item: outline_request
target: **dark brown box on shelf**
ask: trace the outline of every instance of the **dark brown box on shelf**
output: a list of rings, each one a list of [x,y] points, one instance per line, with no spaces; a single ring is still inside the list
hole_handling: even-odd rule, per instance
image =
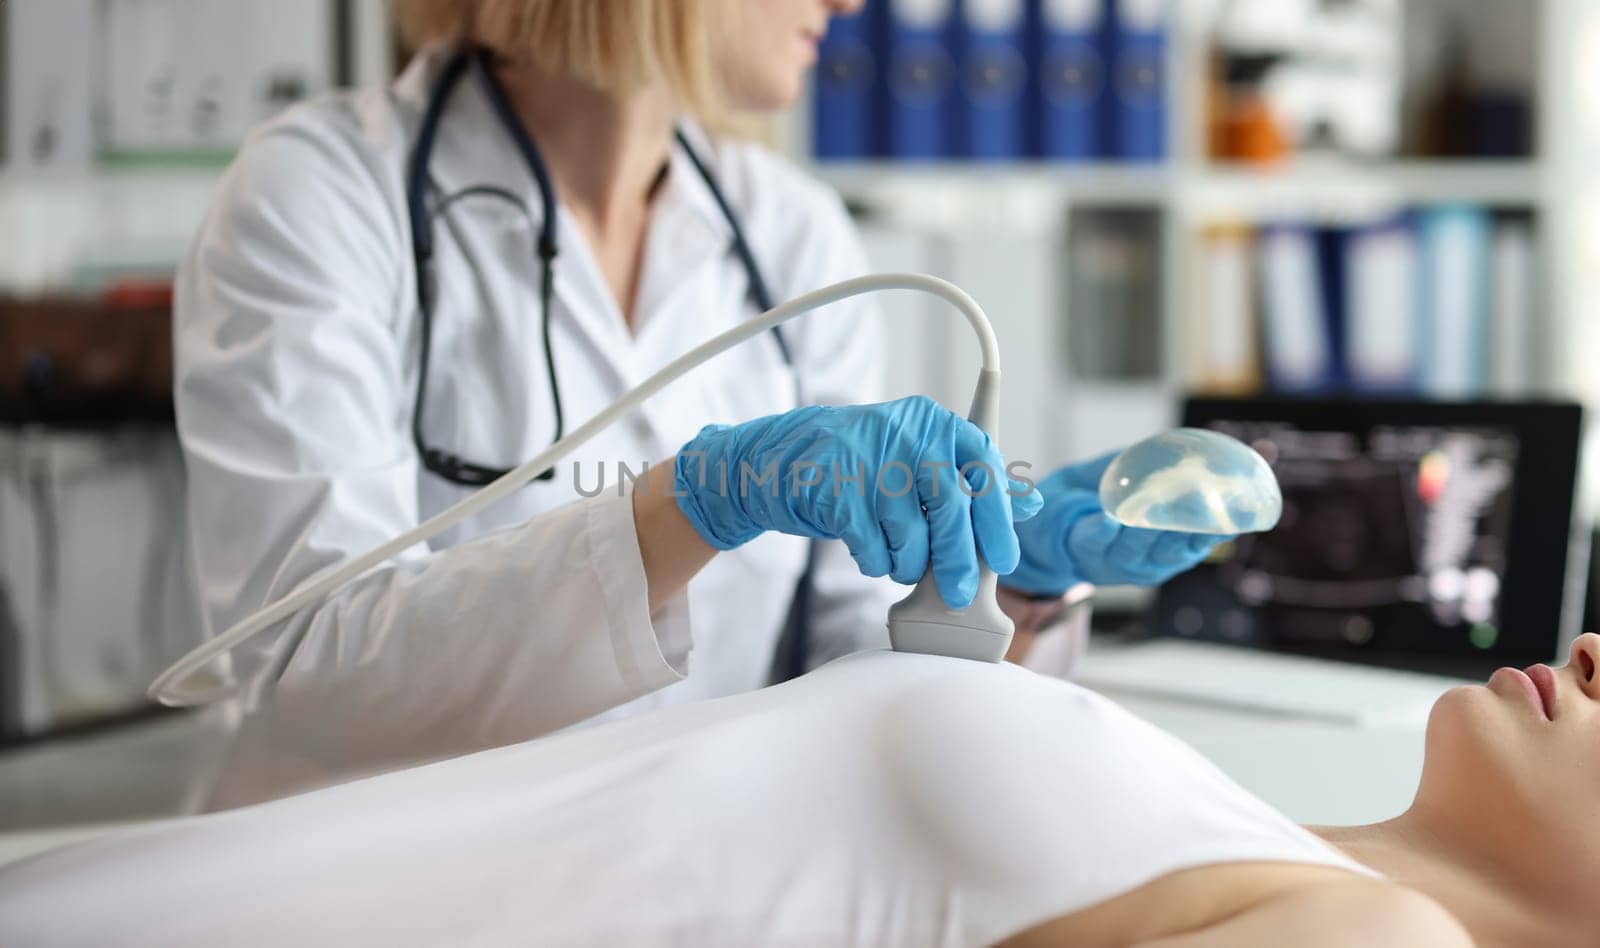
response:
[[[170,291],[164,294],[142,293],[126,301],[66,298],[25,298],[0,296],[0,422],[87,425],[171,418],[172,351]]]

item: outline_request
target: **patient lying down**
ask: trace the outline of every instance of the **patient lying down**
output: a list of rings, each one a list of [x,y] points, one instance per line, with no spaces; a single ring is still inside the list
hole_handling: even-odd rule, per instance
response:
[[[846,658],[782,687],[657,713],[248,808],[102,838],[0,871],[0,944],[404,944],[967,945],[1300,945],[1592,945],[1600,942],[1600,901],[1592,896],[1600,855],[1600,636],[1587,635],[1541,697],[1512,671],[1441,697],[1429,722],[1427,763],[1414,807],[1387,824],[1309,832],[1249,795],[1181,743],[1087,690],[1012,666],[877,651]]]

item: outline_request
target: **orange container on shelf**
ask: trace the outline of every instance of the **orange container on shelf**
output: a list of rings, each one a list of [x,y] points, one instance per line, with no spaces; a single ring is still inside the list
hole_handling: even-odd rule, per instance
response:
[[[1226,135],[1229,146],[1229,159],[1258,164],[1269,164],[1282,161],[1290,153],[1290,146],[1263,97],[1257,93],[1237,98],[1231,109]]]
[[[1225,74],[1227,70],[1221,56],[1213,58],[1208,94],[1209,134],[1210,156],[1214,161],[1271,164],[1281,161],[1291,153],[1291,145],[1258,86],[1250,82],[1230,82]]]

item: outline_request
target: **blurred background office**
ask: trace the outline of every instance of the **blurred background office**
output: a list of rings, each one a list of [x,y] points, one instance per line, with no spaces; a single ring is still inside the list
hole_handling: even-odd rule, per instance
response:
[[[1600,109],[1600,4],[1568,0],[872,0],[863,15],[836,22],[825,39],[808,101],[765,135],[842,194],[861,226],[874,268],[935,272],[973,293],[996,323],[1008,379],[1003,445],[1041,470],[1129,443],[1182,421],[1214,423],[1282,450],[1324,450],[1273,434],[1358,423],[1283,414],[1354,399],[1400,414],[1381,437],[1360,434],[1361,461],[1414,467],[1409,491],[1432,504],[1468,450],[1474,471],[1509,465],[1468,518],[1472,555],[1417,577],[1452,650],[1518,657],[1582,628],[1587,550],[1589,477],[1539,482],[1532,445],[1564,437],[1576,415],[1561,415],[1556,435],[1514,413],[1518,404],[1600,406]],[[406,61],[383,0],[8,0],[0,19],[0,830],[176,812],[186,806],[179,772],[204,766],[214,746],[143,701],[145,685],[200,638],[184,541],[183,470],[171,425],[171,276],[225,164],[250,127],[297,100],[343,86],[386,83]],[[897,333],[889,379],[893,395],[926,392],[960,408],[976,365],[959,324],[909,296],[884,302]],[[1199,634],[1211,617],[1201,606],[1129,593],[1099,597],[1098,626]],[[1352,606],[1340,612],[1336,638],[1354,662],[1375,642],[1387,665],[1407,665],[1408,641]],[[1521,617],[1499,593],[1518,571],[1560,574],[1525,640],[1501,638]],[[1516,539],[1505,524],[1535,517],[1521,495],[1575,494]],[[1342,813],[1284,804],[1296,818],[1325,821]],[[1564,554],[1535,567],[1519,549],[1543,546]],[[1254,633],[1222,634],[1264,648],[1287,644]]]

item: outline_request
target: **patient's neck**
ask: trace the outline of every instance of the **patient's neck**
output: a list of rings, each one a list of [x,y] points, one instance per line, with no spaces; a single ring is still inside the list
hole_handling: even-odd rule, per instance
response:
[[[1502,863],[1459,844],[1444,821],[1432,819],[1415,807],[1398,817],[1374,825],[1307,828],[1354,859],[1386,875],[1392,881],[1428,895],[1452,913],[1466,927],[1479,948],[1511,948],[1515,946],[1576,944],[1572,932],[1560,928],[1561,916],[1549,905],[1536,905],[1536,893],[1527,893]]]

